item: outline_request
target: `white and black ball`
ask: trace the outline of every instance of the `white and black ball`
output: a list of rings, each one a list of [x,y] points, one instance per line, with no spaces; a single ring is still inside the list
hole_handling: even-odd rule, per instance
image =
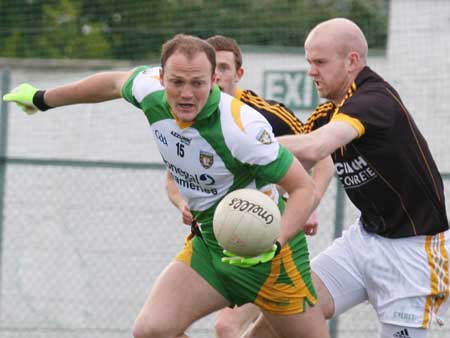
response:
[[[240,189],[227,194],[218,205],[215,211],[213,221],[213,226],[214,234],[219,244],[228,251],[240,256],[251,257],[258,255],[271,249],[277,238],[281,227],[281,215],[277,204],[268,196],[260,191],[252,189]]]

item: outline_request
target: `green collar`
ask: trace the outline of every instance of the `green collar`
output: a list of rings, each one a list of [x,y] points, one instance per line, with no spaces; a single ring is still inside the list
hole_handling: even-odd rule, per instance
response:
[[[213,114],[217,109],[219,103],[220,97],[220,90],[218,86],[214,85],[211,90],[210,94],[207,101],[205,105],[195,119],[196,120],[201,120],[207,118]]]

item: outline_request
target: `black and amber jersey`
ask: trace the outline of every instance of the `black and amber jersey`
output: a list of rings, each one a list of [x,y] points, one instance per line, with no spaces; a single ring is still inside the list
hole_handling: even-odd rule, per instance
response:
[[[317,128],[331,121],[345,121],[355,127],[358,132],[358,137],[344,147],[336,150],[332,155],[336,171],[350,199],[361,212],[361,222],[366,230],[387,237],[396,238],[420,235],[432,235],[448,229],[442,178],[429,150],[427,143],[395,90],[367,66],[358,76],[352,85],[343,101],[337,106],[330,102],[320,105],[310,117],[304,127],[305,131]]]
[[[262,114],[268,121],[272,127],[275,136],[278,136],[302,133],[303,125],[301,121],[296,117],[294,113],[283,104],[273,100],[267,100],[260,97],[251,90],[242,90],[238,89],[235,96],[238,99],[242,102],[250,106]]]

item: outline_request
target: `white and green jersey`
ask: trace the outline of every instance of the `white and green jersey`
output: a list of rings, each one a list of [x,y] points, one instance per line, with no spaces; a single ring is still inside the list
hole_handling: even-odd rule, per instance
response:
[[[256,188],[270,194],[277,202],[279,197],[274,184],[284,176],[292,163],[292,155],[277,143],[273,135],[271,127],[265,118],[255,110],[229,95],[221,92],[217,86],[213,88],[205,106],[194,121],[189,123],[177,121],[171,111],[166,99],[165,92],[159,81],[159,67],[151,68],[142,66],[138,68],[128,80],[122,90],[122,96],[128,101],[143,110],[152,128],[154,137],[163,160],[168,170],[172,174],[180,192],[188,204],[198,222],[204,226],[211,223],[214,210],[217,204],[228,192],[241,188]]]

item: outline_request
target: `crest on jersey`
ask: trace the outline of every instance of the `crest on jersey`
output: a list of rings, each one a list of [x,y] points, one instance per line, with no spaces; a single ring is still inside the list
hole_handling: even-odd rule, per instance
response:
[[[211,153],[204,151],[200,150],[199,160],[202,166],[206,169],[208,169],[213,165],[214,161],[214,155]]]
[[[271,135],[271,133],[265,129],[261,129],[257,135],[256,138],[258,141],[264,144],[271,144],[273,141]]]

